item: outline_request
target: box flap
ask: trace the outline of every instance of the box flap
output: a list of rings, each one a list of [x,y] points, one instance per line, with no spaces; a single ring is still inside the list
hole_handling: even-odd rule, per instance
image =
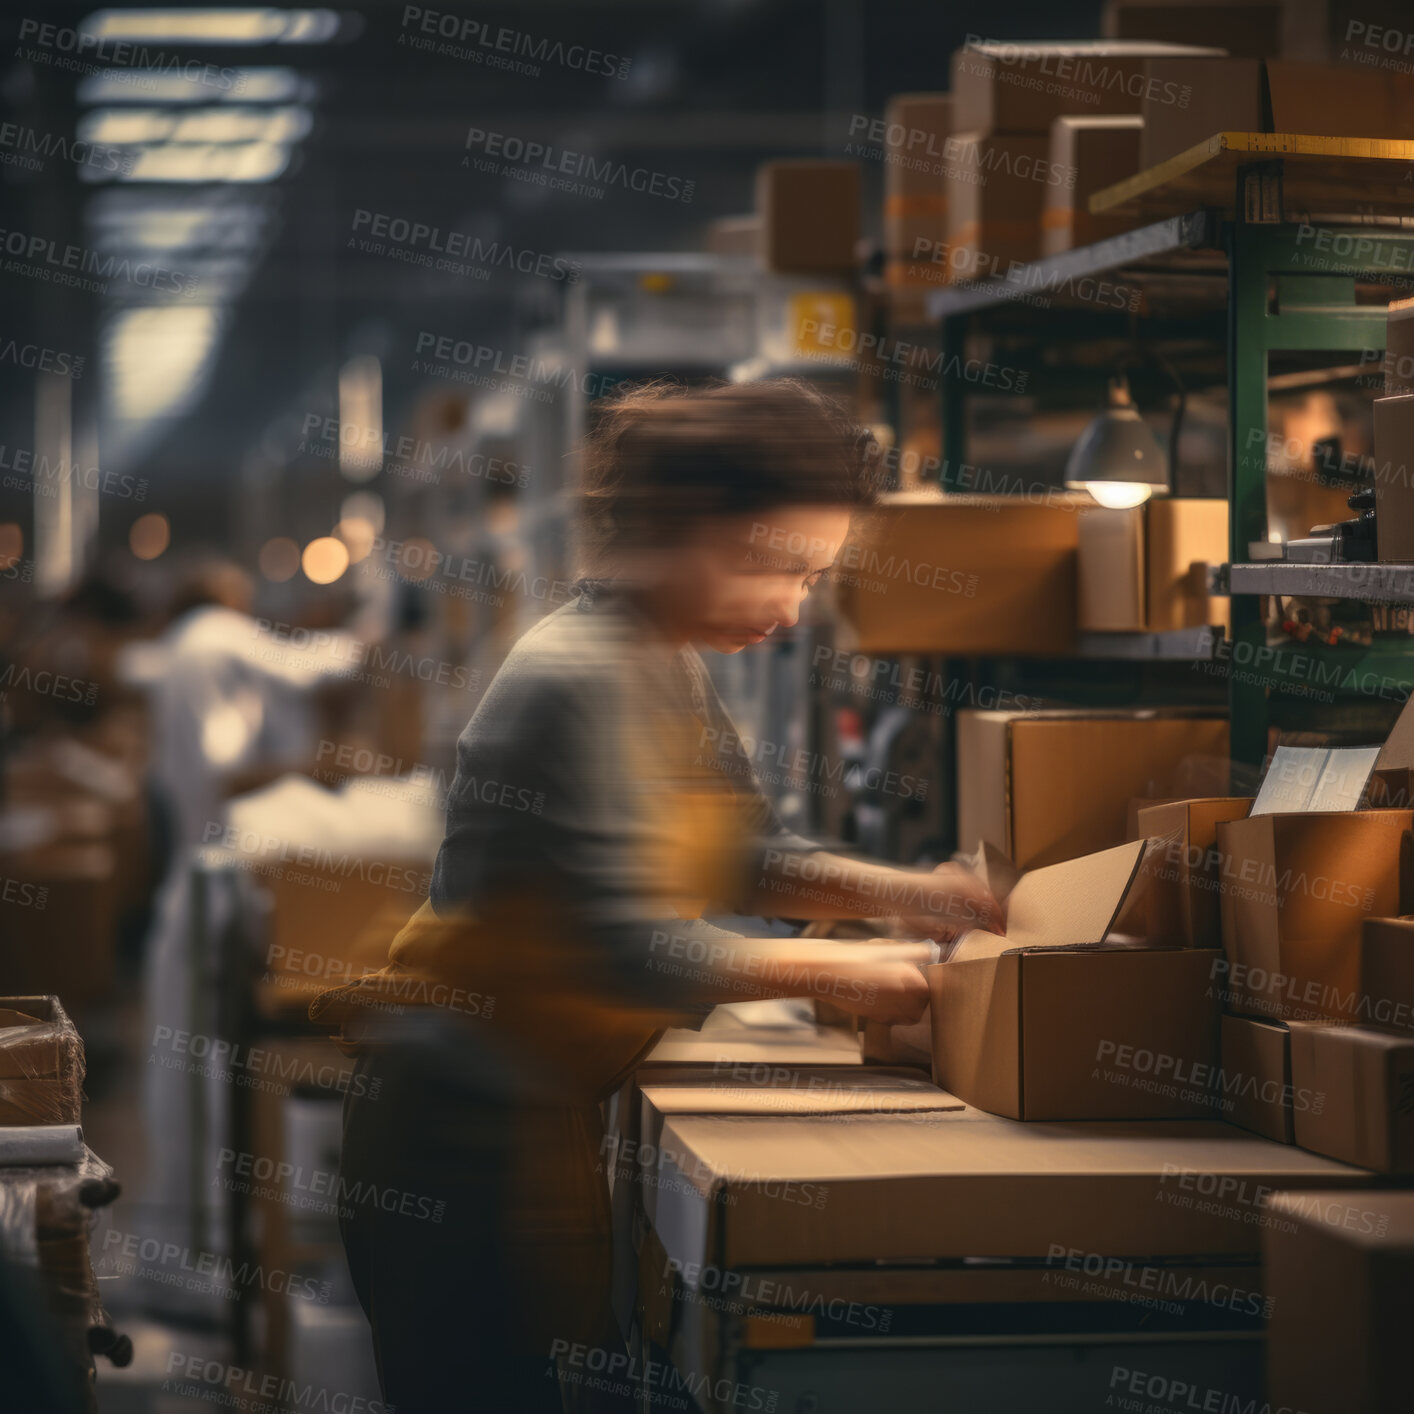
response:
[[[1275,751],[1251,811],[1251,815],[1303,812],[1353,811],[1358,808],[1381,748],[1325,748],[1280,746]]]
[[[1009,897],[1021,874],[1005,852],[983,839],[969,865],[999,902],[1003,902]]]
[[[1134,841],[1094,854],[1023,873],[1008,895],[1006,936],[973,930],[965,935],[953,950],[948,963],[995,956],[1017,949],[1101,942],[1117,918],[1149,848],[1149,841]]]
[[[1405,704],[1379,753],[1374,765],[1374,771],[1414,769],[1414,697],[1411,697]]]
[[[689,1114],[771,1115],[874,1114],[961,1110],[964,1103],[913,1071],[872,1068],[751,1066],[726,1068],[717,1067],[639,1079],[641,1093],[662,1115]],[[746,1078],[735,1078],[739,1070]]]

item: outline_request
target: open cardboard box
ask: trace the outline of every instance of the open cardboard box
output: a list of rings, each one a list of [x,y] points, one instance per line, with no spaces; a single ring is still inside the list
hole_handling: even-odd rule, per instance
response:
[[[1217,837],[1218,823],[1246,817],[1252,803],[1252,797],[1214,797],[1157,803],[1138,808],[1134,837],[1163,841],[1148,891],[1148,923],[1145,935],[1153,945],[1211,948],[1221,945],[1220,896],[1222,882]]]
[[[1020,875],[1007,898],[1007,936],[974,931],[961,938],[948,961],[925,968],[930,984],[935,1082],[967,1103],[1015,1119],[1069,1120],[1188,1117],[1211,1114],[1218,1049],[1218,1004],[1211,985],[1215,952],[1141,947],[1123,933],[1139,916],[1157,852],[1154,842],[1142,840]]]

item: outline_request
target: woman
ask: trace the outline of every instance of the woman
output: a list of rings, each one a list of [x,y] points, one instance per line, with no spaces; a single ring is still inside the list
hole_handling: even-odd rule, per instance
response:
[[[936,940],[1000,921],[995,902],[975,877],[950,864],[929,875],[827,854],[785,829],[761,791],[696,648],[735,653],[796,622],[802,600],[830,568],[856,513],[875,499],[879,462],[871,441],[804,385],[785,382],[685,392],[658,387],[631,392],[605,407],[588,445],[583,526],[593,575],[516,644],[464,731],[429,900],[394,942],[383,973],[320,999],[313,1014],[341,1023],[344,1041],[360,1051],[360,1078],[346,1101],[343,1229],[353,1277],[372,1325],[385,1397],[403,1414],[419,1411],[556,1409],[589,1393],[549,1357],[574,1346],[623,1350],[608,1305],[608,1193],[600,1105],[667,1025],[696,1025],[717,1002],[821,994],[855,1014],[893,1021],[917,1019],[927,1002],[920,962],[937,955],[932,943],[851,944],[739,936],[701,920],[703,906],[802,919],[897,915]]]

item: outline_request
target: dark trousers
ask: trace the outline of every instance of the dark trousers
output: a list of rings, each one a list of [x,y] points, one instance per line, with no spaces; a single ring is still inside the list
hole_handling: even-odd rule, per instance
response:
[[[563,1108],[512,1098],[494,1079],[442,1045],[412,1044],[365,1055],[345,1100],[340,1224],[353,1283],[370,1322],[383,1397],[399,1414],[510,1413],[632,1407],[626,1390],[605,1389],[589,1372],[624,1346],[610,1314],[608,1196],[597,1107]]]

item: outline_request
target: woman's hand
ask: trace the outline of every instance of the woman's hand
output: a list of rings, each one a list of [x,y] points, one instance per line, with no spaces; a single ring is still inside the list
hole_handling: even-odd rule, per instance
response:
[[[945,942],[951,941],[974,929],[996,933],[1005,933],[1005,912],[1003,906],[975,873],[956,863],[947,862],[938,865],[930,875],[924,876],[930,886],[921,891],[923,908],[906,915],[904,921],[913,929],[936,941]]]

